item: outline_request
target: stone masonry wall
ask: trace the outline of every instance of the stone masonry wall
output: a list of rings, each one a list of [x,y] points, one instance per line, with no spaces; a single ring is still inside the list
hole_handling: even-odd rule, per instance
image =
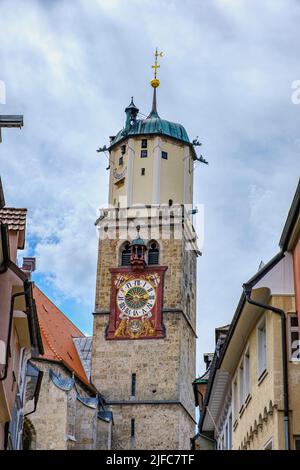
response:
[[[141,449],[190,449],[190,439],[194,434],[194,422],[190,415],[194,416],[194,401],[192,385],[195,375],[195,359],[196,257],[194,252],[184,250],[184,241],[172,238],[168,240],[158,240],[161,246],[160,264],[168,267],[165,276],[163,306],[163,321],[166,331],[165,339],[106,341],[105,332],[109,319],[111,283],[109,268],[118,266],[118,252],[121,241],[105,239],[99,242],[99,252],[94,323],[92,365],[91,380],[108,401],[151,401],[168,400],[179,401],[187,408],[188,412],[180,405],[160,404],[113,404],[114,420],[112,448],[130,449],[134,446]],[[136,437],[134,441],[130,438],[130,424],[133,417],[136,421]],[[136,374],[136,396],[131,398],[131,382],[132,374]]]
[[[194,430],[194,424],[180,405],[160,405],[154,404],[142,405],[117,405],[113,406],[114,420],[112,439],[112,449],[117,450],[128,449],[161,450],[165,449],[170,450],[178,449],[183,450],[190,449],[190,438],[193,434]],[[131,437],[131,420],[135,419],[135,437]]]
[[[48,373],[49,367],[47,363],[39,361],[37,365],[39,369],[44,371],[40,393],[36,411],[28,417],[34,428],[36,433],[36,450],[67,450],[68,446],[66,441],[68,396],[66,392],[56,387],[51,380]],[[57,366],[52,369],[58,369]]]
[[[97,417],[97,409],[91,408],[80,402],[77,398],[77,392],[84,397],[88,397],[87,389],[76,380],[76,390],[74,387],[68,391],[61,390],[52,381],[49,376],[49,368],[64,378],[70,378],[70,372],[65,369],[62,365],[45,361],[37,361],[36,364],[38,368],[44,372],[37,408],[34,414],[27,416],[35,431],[36,437],[36,450],[90,450],[95,449],[106,450],[110,445],[110,430],[111,424],[105,422],[97,423],[100,421]],[[99,437],[98,432],[104,433]]]

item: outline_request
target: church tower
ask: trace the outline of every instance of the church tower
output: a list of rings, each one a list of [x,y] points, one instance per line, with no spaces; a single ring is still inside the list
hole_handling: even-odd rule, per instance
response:
[[[125,126],[116,136],[110,138],[109,148],[105,146],[98,151],[109,152],[109,203],[107,209],[101,211],[97,224],[99,231],[99,245],[94,318],[92,365],[91,378],[93,384],[102,391],[113,412],[114,419],[112,449],[190,449],[190,442],[195,430],[194,400],[192,385],[195,376],[196,316],[196,259],[199,253],[196,243],[196,235],[192,224],[193,182],[193,163],[197,159],[194,146],[198,142],[191,143],[184,126],[162,119],[157,112],[156,93],[159,82],[156,76],[158,57],[162,55],[156,51],[155,56],[152,109],[147,118],[139,119],[139,110],[132,100],[125,110],[126,115]]]

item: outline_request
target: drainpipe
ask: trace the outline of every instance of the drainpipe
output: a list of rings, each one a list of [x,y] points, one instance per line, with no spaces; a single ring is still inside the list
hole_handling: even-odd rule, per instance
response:
[[[290,450],[289,416],[288,381],[287,347],[286,332],[286,317],[285,312],[281,309],[268,305],[255,301],[251,298],[252,284],[243,284],[243,289],[248,303],[262,308],[270,311],[274,313],[279,315],[281,320],[281,331],[282,353],[283,384],[284,411],[284,421],[285,443],[285,450]]]
[[[35,412],[37,407],[39,396],[42,380],[44,372],[43,371],[39,371],[38,374],[38,378],[35,392],[34,401],[34,409],[31,411],[25,414],[24,413],[24,418],[31,414]]]
[[[0,381],[2,381],[6,379],[7,378],[8,368],[10,346],[10,343],[12,330],[13,318],[14,308],[14,304],[15,298],[20,296],[24,296],[25,292],[18,292],[20,293],[13,294],[11,298],[10,316],[9,321],[8,332],[7,336],[6,349],[6,355],[5,362],[4,375],[0,377]]]

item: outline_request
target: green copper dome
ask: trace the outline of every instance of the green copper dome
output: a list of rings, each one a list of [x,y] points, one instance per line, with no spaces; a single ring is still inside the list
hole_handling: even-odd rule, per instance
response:
[[[191,144],[187,133],[185,129],[182,125],[165,120],[160,118],[156,109],[156,90],[154,90],[153,104],[151,113],[149,115],[146,119],[136,119],[138,109],[134,104],[132,100],[129,106],[125,110],[127,116],[125,128],[118,132],[118,133],[111,142],[110,148],[127,137],[142,135],[164,135],[170,137],[188,144]]]
[[[138,235],[138,238],[137,238],[133,240],[132,239],[131,245],[134,246],[138,245],[140,246],[144,246],[146,247],[144,240]]]

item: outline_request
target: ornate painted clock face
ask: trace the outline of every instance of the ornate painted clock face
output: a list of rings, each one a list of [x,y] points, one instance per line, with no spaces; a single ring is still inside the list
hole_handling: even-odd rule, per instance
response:
[[[122,286],[117,292],[117,304],[119,308],[122,313],[122,317],[137,318],[145,316],[149,316],[152,308],[154,307],[156,299],[156,293],[154,288],[149,282],[144,279],[135,278],[135,279],[130,280],[124,284]]]
[[[121,268],[111,268],[112,278],[111,308],[109,324],[106,334],[106,339],[112,340],[145,339],[153,339],[162,338],[165,336],[162,318],[163,281],[164,273],[167,268],[163,266],[157,266],[154,268],[148,268],[142,269],[135,273],[131,267]]]

